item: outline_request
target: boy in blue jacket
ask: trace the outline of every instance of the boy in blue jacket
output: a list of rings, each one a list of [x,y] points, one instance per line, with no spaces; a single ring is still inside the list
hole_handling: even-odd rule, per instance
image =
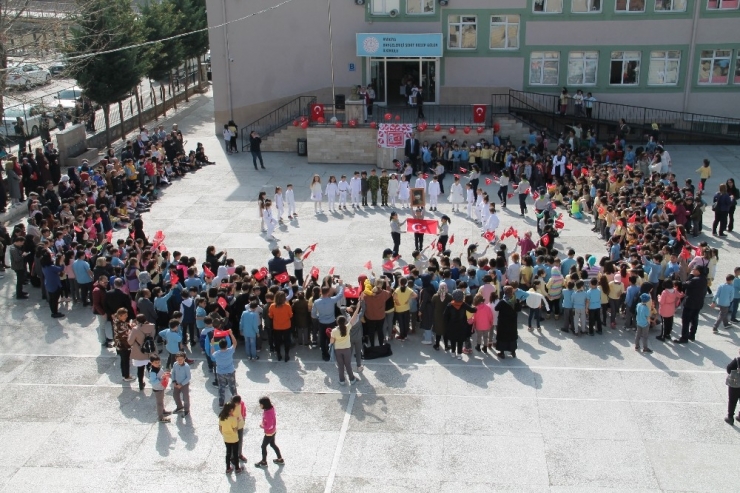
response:
[[[166,369],[170,369],[175,360],[175,355],[181,351],[182,347],[182,335],[179,330],[179,324],[178,320],[174,319],[169,321],[169,328],[161,331],[159,335],[165,343],[165,347],[168,352],[168,357],[166,365]]]
[[[650,294],[646,293],[640,294],[639,302],[636,308],[636,317],[637,329],[635,339],[635,350],[640,352],[640,340],[642,339],[643,343],[641,352],[648,353],[654,352],[648,348],[648,337],[650,322],[650,308],[648,304],[651,300]]]
[[[257,313],[258,303],[257,301],[252,301],[249,305],[248,309],[243,312],[241,317],[239,326],[242,334],[245,339],[245,344],[248,360],[250,361],[259,359],[256,348],[256,342],[259,332],[259,314]]]

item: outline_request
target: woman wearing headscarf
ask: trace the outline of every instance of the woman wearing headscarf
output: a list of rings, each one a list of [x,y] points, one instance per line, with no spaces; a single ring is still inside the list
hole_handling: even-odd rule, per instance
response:
[[[425,345],[429,345],[433,344],[432,328],[434,324],[435,312],[435,306],[432,300],[435,295],[431,280],[431,275],[425,274],[420,277],[422,285],[418,298],[418,303],[420,327],[424,332],[424,337],[421,343]]]
[[[495,309],[498,313],[497,321],[496,340],[496,348],[500,358],[504,359],[506,351],[510,352],[513,358],[517,357],[515,352],[517,348],[518,332],[518,313],[521,309],[519,302],[516,298],[514,290],[511,286],[504,287],[504,295],[502,300],[496,305]]]
[[[732,203],[729,210],[728,217],[728,224],[727,231],[732,232],[734,227],[734,214],[736,209],[737,201],[740,200],[740,190],[736,186],[733,178],[729,178],[726,182],[726,186],[727,192],[732,199]]]
[[[465,296],[463,290],[457,289],[452,293],[452,301],[447,306],[444,311],[444,319],[446,327],[446,335],[451,344],[451,357],[455,357],[456,351],[458,360],[462,360],[462,355],[463,343],[471,336],[471,327],[468,321],[467,312],[476,313],[477,309],[464,302]]]
[[[446,332],[446,326],[444,318],[444,312],[446,307],[452,300],[452,296],[449,294],[447,285],[444,283],[440,283],[437,293],[433,295],[432,299],[433,311],[433,328],[435,339],[434,349],[439,351],[440,345],[440,341],[444,336],[445,351],[449,349],[450,344],[445,332]]]

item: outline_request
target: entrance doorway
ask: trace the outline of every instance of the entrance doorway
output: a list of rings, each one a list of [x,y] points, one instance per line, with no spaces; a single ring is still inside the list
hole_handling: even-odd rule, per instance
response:
[[[376,94],[376,102],[390,106],[406,105],[408,101],[406,94],[406,85],[409,83],[421,88],[425,104],[437,103],[437,58],[400,59],[396,58],[379,58],[370,60],[369,80],[368,84],[372,85]]]

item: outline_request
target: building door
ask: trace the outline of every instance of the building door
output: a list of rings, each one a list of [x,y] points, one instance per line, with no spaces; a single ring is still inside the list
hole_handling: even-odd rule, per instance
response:
[[[384,103],[387,101],[386,94],[386,67],[385,60],[372,59],[370,63],[370,82],[367,84],[372,86],[376,94],[375,103]]]
[[[425,102],[433,104],[438,101],[437,82],[438,60],[434,58],[403,59],[399,58],[386,58],[382,59],[369,59],[369,84],[373,85],[376,93],[376,102],[390,106],[406,105],[408,101],[406,94],[406,87],[409,83],[411,86],[416,85],[422,88]]]

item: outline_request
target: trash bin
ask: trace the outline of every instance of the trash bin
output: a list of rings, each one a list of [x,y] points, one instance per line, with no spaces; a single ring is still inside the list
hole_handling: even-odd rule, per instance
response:
[[[344,94],[336,94],[335,96],[335,100],[334,102],[336,111],[337,110],[345,110],[345,104],[346,98]]]
[[[298,138],[297,141],[297,155],[302,156],[307,156],[307,139],[303,138]]]

